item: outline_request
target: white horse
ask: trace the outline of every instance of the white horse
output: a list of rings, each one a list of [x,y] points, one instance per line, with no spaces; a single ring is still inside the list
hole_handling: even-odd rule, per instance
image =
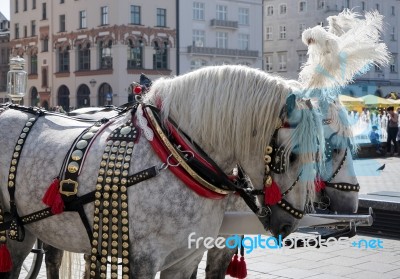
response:
[[[356,212],[358,205],[358,195],[359,185],[354,171],[352,155],[357,149],[345,108],[340,103],[338,96],[339,89],[353,79],[356,74],[364,72],[373,64],[386,65],[389,59],[389,55],[386,45],[380,42],[380,37],[383,25],[383,16],[376,12],[367,12],[364,19],[360,19],[360,15],[346,9],[337,16],[328,17],[328,27],[324,28],[319,26],[308,29],[302,35],[303,42],[308,46],[309,59],[305,64],[300,74],[300,83],[295,82],[291,84],[299,91],[311,91],[308,95],[316,95],[313,105],[320,108],[323,119],[326,146],[325,153],[325,160],[323,166],[319,171],[319,178],[316,184],[319,192],[316,199],[316,207],[326,209],[339,213],[347,214]],[[207,255],[206,278],[224,278],[226,269],[232,257],[234,251],[226,248],[222,249],[212,248]],[[238,202],[233,210],[245,210]],[[320,90],[326,93],[321,94]]]
[[[162,123],[171,117],[179,128],[191,137],[226,174],[238,163],[243,167],[256,189],[263,190],[265,169],[264,149],[270,142],[279,121],[287,121],[292,128],[282,128],[278,134],[277,144],[285,147],[284,156],[288,158],[292,152],[297,153],[296,160],[290,163],[290,172],[294,175],[274,176],[275,180],[283,192],[299,178],[298,184],[286,198],[293,207],[301,211],[314,192],[313,181],[313,165],[316,159],[317,143],[323,142],[321,125],[315,112],[311,110],[308,103],[289,97],[292,91],[286,80],[271,76],[261,71],[240,66],[221,66],[205,68],[173,79],[161,79],[155,82],[143,103],[161,106]],[[159,176],[128,188],[129,214],[129,265],[131,278],[153,278],[158,271],[162,271],[162,278],[188,278],[198,263],[197,258],[204,250],[187,249],[188,234],[195,232],[197,237],[216,237],[229,199],[212,200],[201,197],[189,188],[168,171],[163,171]],[[45,208],[41,200],[50,182],[60,171],[64,159],[71,145],[87,124],[53,115],[46,115],[39,118],[32,128],[19,156],[18,171],[15,180],[15,202],[20,217]],[[91,246],[82,222],[75,212],[65,212],[25,226],[28,238],[32,234],[57,248],[79,253],[90,253]],[[0,142],[5,150],[0,154],[1,202],[5,210],[9,210],[9,195],[6,187],[9,176],[9,165],[14,154],[15,142],[32,114],[16,109],[5,109],[0,116]],[[103,151],[111,130],[129,120],[131,116],[114,121],[93,142],[78,179],[78,196],[93,191]],[[129,173],[132,174],[154,165],[161,165],[148,140],[142,135],[133,148]],[[297,228],[298,220],[275,204],[270,216],[261,218],[264,226],[277,234],[287,235]],[[264,197],[257,197],[257,214],[263,214]],[[93,204],[86,204],[85,211],[87,218],[92,222]],[[15,256],[15,250],[11,249],[14,262],[20,263],[21,259]],[[148,128],[142,125],[143,134],[149,135]],[[297,107],[297,113],[291,113]]]

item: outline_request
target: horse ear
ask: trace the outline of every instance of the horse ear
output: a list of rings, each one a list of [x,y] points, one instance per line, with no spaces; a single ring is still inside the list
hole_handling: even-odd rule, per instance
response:
[[[287,115],[289,118],[291,114],[294,110],[296,106],[296,96],[293,94],[292,94],[287,97],[286,102]]]

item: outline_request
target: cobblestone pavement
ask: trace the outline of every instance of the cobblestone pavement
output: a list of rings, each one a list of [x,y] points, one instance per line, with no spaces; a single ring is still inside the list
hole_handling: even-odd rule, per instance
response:
[[[377,278],[382,279],[391,279],[400,278],[400,240],[381,238],[383,248],[377,248],[353,247],[353,242],[357,244],[361,240],[376,240],[377,237],[358,235],[343,244],[317,249],[312,247],[295,249],[264,250],[256,249],[246,257],[249,279],[300,279],[304,278],[313,279],[338,279],[342,278],[361,279]],[[400,192],[399,176],[400,172],[400,157],[387,157],[385,158],[355,160],[355,168],[361,188],[360,194],[365,194],[378,191],[395,191]],[[205,274],[205,255],[199,266],[198,278],[204,279]],[[44,263],[38,278],[46,278]],[[383,171],[379,172],[375,170],[385,162],[386,166]],[[75,273],[72,278],[80,278],[79,273]],[[22,273],[20,278],[25,278]]]

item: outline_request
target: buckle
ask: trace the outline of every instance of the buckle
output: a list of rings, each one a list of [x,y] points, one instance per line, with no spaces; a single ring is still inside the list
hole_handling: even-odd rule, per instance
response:
[[[78,182],[70,179],[66,179],[68,180],[62,180],[60,183],[60,188],[59,192],[63,195],[68,196],[76,195],[78,190]]]

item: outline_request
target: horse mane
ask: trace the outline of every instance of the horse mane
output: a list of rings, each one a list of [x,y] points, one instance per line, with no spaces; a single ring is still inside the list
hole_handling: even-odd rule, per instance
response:
[[[249,154],[255,133],[257,133],[256,150],[263,150],[266,144],[268,144],[274,132],[281,108],[285,105],[285,101],[291,90],[284,79],[272,76],[262,71],[244,66],[234,66],[225,65],[207,67],[173,78],[161,78],[155,81],[146,96],[145,101],[155,104],[161,101],[162,119],[173,118],[179,127],[191,130],[186,132],[193,138],[201,143],[207,143],[211,146],[228,150],[235,150],[235,158],[242,158]]]

